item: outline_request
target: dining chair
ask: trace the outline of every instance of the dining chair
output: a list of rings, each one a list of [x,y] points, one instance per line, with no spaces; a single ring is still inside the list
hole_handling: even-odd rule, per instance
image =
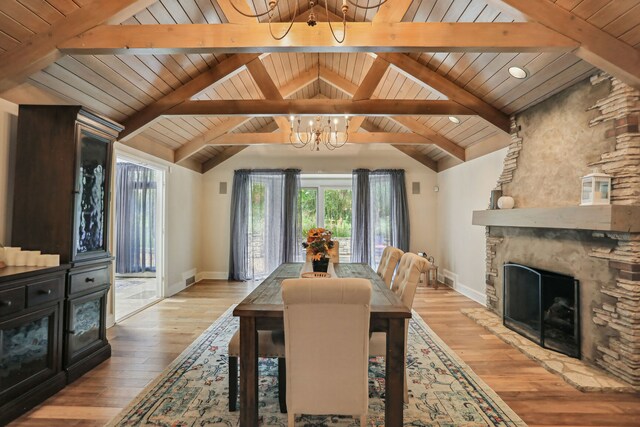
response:
[[[370,303],[372,290],[371,283],[368,279],[287,279],[282,282],[282,297],[284,304],[284,321],[287,393],[288,427],[294,427],[296,414],[318,415],[322,414],[349,415],[359,417],[361,427],[366,425],[368,405],[368,370]]]
[[[407,308],[412,309],[415,295],[420,276],[422,272],[427,271],[430,263],[424,258],[412,253],[405,253],[402,257],[393,283],[396,293],[402,302]],[[386,333],[382,332],[374,332],[370,338],[369,349],[370,356],[377,357],[386,357]],[[404,361],[405,380],[404,383],[404,400],[406,404],[409,401],[406,365],[407,343],[409,319],[405,320],[405,338]]]
[[[264,358],[278,358],[278,386],[279,404],[281,413],[287,413],[286,400],[286,369],[284,343],[284,330],[277,330],[275,331],[258,331],[258,356]],[[237,330],[228,345],[229,384],[229,411],[236,411],[238,392],[238,364],[240,353],[240,334]]]
[[[399,261],[404,253],[403,251],[399,249],[392,246],[386,246],[383,252],[378,266],[377,273],[384,281],[389,288],[391,285],[394,272],[395,271]]]

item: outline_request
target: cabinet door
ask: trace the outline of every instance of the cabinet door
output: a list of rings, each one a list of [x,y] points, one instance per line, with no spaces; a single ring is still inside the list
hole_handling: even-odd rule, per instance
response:
[[[0,323],[0,402],[4,402],[27,391],[60,371],[60,367],[59,304],[5,321]]]
[[[108,224],[111,158],[111,140],[109,136],[84,125],[77,124],[77,139],[76,189],[75,208],[73,261],[78,261],[103,257],[108,255],[107,239],[108,235]]]
[[[65,367],[69,366],[86,356],[92,353],[106,344],[106,301],[107,289],[81,297],[67,300],[66,348],[65,353]]]

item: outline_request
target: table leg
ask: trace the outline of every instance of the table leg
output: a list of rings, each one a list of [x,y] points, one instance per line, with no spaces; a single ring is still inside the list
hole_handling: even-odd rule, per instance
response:
[[[386,364],[385,401],[385,427],[401,427],[403,422],[404,374],[405,320],[402,318],[392,318],[388,320],[388,327],[386,343],[386,356],[385,360]]]
[[[258,426],[258,340],[255,317],[240,317],[240,427],[253,427]]]

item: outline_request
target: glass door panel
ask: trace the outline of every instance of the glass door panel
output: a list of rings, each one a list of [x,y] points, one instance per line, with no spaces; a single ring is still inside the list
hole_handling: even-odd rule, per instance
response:
[[[335,189],[325,188],[323,192],[324,194],[324,213],[323,222],[324,226],[333,232],[333,238],[339,242],[339,254],[341,263],[350,261],[351,251],[350,247],[351,241],[352,207],[352,189]]]
[[[76,221],[75,258],[86,258],[101,254],[107,251],[106,243],[107,237],[107,190],[104,186],[108,179],[109,163],[109,142],[108,138],[102,138],[79,125],[78,130],[80,136],[79,147],[78,173],[76,186],[78,194],[76,210],[77,214]]]
[[[57,330],[58,306],[43,310],[0,324],[0,400],[6,393],[19,394],[18,390],[11,391],[11,389],[21,384],[20,388],[24,389],[28,384],[24,381],[30,379],[34,382],[38,382],[53,373],[56,368],[54,365],[56,348],[55,334]]]

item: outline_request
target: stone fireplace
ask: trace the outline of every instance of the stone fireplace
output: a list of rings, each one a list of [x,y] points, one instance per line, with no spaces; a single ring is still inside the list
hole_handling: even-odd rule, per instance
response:
[[[638,118],[640,114],[640,92],[607,75],[599,75],[577,84],[532,108],[512,118],[512,141],[497,188],[515,199],[516,207],[510,211],[480,211],[474,213],[474,224],[486,225],[487,262],[486,279],[487,308],[502,316],[504,289],[503,265],[509,261],[574,277],[580,284],[581,339],[580,348],[582,360],[605,370],[634,387],[640,387],[640,134],[638,130]],[[612,176],[612,205],[580,207],[580,178],[596,169]]]

